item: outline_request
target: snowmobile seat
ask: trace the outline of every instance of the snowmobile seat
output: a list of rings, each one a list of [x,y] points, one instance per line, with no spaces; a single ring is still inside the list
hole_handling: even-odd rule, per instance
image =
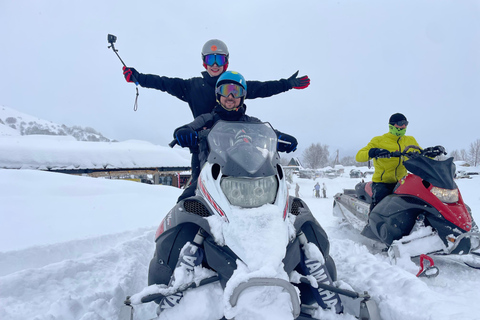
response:
[[[366,191],[366,188],[370,187],[371,190],[371,186],[367,186],[368,183],[363,182],[359,182],[355,187],[356,194],[359,199],[368,203],[372,203],[372,198],[370,194]]]

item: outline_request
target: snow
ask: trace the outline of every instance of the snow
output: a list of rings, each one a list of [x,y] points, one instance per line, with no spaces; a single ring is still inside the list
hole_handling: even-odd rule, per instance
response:
[[[186,150],[172,149],[168,147],[155,145],[145,141],[130,140],[121,142],[98,142],[76,141],[72,136],[57,136],[28,135],[14,137],[0,136],[0,168],[15,169],[90,169],[117,168],[144,168],[181,166],[186,167],[190,166],[189,154]]]
[[[33,170],[0,169],[0,278],[0,318],[8,320],[66,320],[70,319],[87,320],[118,319],[125,296],[139,292],[146,287],[148,265],[153,254],[155,229],[176,201],[182,190],[172,187],[142,184],[137,182],[85,177]],[[431,279],[415,277],[415,271],[390,264],[387,255],[352,228],[344,224],[332,214],[332,196],[344,188],[352,188],[360,179],[348,178],[349,166],[343,175],[334,179],[319,178],[315,181],[295,177],[289,193],[294,194],[295,183],[300,184],[300,193],[330,238],[332,256],[336,262],[339,282],[361,292],[367,291],[378,304],[382,318],[390,320],[416,319],[480,319],[479,291],[480,283],[479,271],[450,261],[434,260],[440,271],[438,277]],[[175,308],[161,319],[217,319],[223,305],[214,303],[223,297],[219,285],[214,283],[187,292],[181,303],[189,308]],[[473,175],[473,179],[456,180],[465,201],[471,208],[476,221],[480,221],[480,177]],[[151,303],[135,307],[135,319],[148,319],[154,317],[156,305]],[[313,186],[318,181],[327,185],[327,199],[313,197]],[[272,259],[264,258],[266,273],[276,273],[271,262],[281,255],[280,246],[272,251]],[[336,315],[326,311],[316,313],[324,319],[355,319],[350,315]],[[51,145],[52,139],[36,137],[37,144]],[[244,247],[247,259],[259,259]],[[208,221],[217,229],[221,228],[219,221]],[[266,319],[279,319],[273,311]],[[265,301],[277,295],[271,290]],[[280,310],[286,306],[270,301]],[[270,237],[266,241],[271,244],[275,239]],[[238,301],[248,304],[256,301]],[[251,236],[259,237],[253,230]],[[275,225],[275,221],[264,221]],[[227,243],[235,239],[224,239]]]

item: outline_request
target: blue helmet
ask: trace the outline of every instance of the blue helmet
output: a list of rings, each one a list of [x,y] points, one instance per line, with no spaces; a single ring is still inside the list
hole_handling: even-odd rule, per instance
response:
[[[240,85],[245,89],[243,90],[247,91],[247,84],[245,79],[240,73],[233,71],[226,71],[221,75],[217,81],[216,86],[216,88],[225,83],[235,83]]]

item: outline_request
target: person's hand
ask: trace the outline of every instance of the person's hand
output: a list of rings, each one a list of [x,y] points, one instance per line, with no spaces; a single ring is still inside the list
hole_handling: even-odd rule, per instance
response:
[[[433,147],[428,147],[423,150],[423,153],[425,156],[434,158],[435,157],[444,154],[448,154],[445,152],[445,148],[442,146],[437,146]]]
[[[303,89],[307,88],[310,84],[310,80],[308,76],[304,75],[306,76],[299,77],[297,78],[299,71],[297,71],[297,72],[287,79],[288,83],[290,84],[292,88],[297,89]]]
[[[178,143],[181,147],[193,147],[197,145],[198,141],[198,137],[197,132],[196,132],[192,129],[189,127],[181,127],[175,131],[174,136]]]
[[[371,148],[368,153],[369,157],[372,158],[382,158],[387,157],[390,155],[390,151],[380,148]]]
[[[134,68],[126,67],[125,66],[122,68],[124,76],[127,82],[134,82],[132,83],[138,82],[138,78],[139,74]]]
[[[277,151],[280,152],[284,152],[289,153],[295,151],[297,147],[298,143],[295,137],[283,133],[278,136],[278,140]],[[284,141],[286,142],[281,142]]]

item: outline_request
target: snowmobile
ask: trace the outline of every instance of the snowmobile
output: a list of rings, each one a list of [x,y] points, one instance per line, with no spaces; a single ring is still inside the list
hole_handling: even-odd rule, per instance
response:
[[[168,213],[161,223],[155,235],[156,249],[150,264],[148,278],[149,286],[140,292],[127,298],[125,304],[132,308],[130,318],[133,318],[133,306],[154,301],[158,304],[157,315],[158,319],[177,308],[189,308],[186,297],[209,285],[210,290],[203,290],[200,294],[212,294],[209,300],[216,299],[221,307],[217,319],[254,319],[261,309],[266,309],[276,319],[314,319],[315,311],[329,309],[337,313],[349,312],[361,319],[380,319],[377,305],[366,292],[358,293],[345,283],[338,285],[335,263],[329,253],[329,241],[326,233],[313,216],[305,202],[300,199],[289,195],[285,174],[279,162],[277,143],[282,143],[269,123],[252,123],[219,121],[209,130],[199,132],[200,141],[206,139],[209,153],[199,177],[195,196],[179,201]],[[218,288],[222,298],[212,295]]]
[[[439,146],[423,149],[409,145],[403,152],[392,152],[384,157],[398,157],[400,162],[406,158],[404,164],[409,173],[397,183],[393,193],[383,199],[370,211],[370,205],[372,201],[372,182],[360,182],[352,189],[344,189],[343,193],[337,193],[334,198],[333,209],[334,215],[342,218],[348,223],[361,232],[363,236],[384,244],[390,258],[395,265],[400,259],[419,259],[421,268],[417,275],[432,277],[438,275],[439,270],[430,256],[446,257],[474,268],[480,268],[480,235],[479,230],[472,217],[471,210],[464,202],[461,194],[454,180],[455,168],[452,157],[439,161],[437,156],[446,154],[444,147]],[[426,269],[423,265],[425,258],[426,262]]]

